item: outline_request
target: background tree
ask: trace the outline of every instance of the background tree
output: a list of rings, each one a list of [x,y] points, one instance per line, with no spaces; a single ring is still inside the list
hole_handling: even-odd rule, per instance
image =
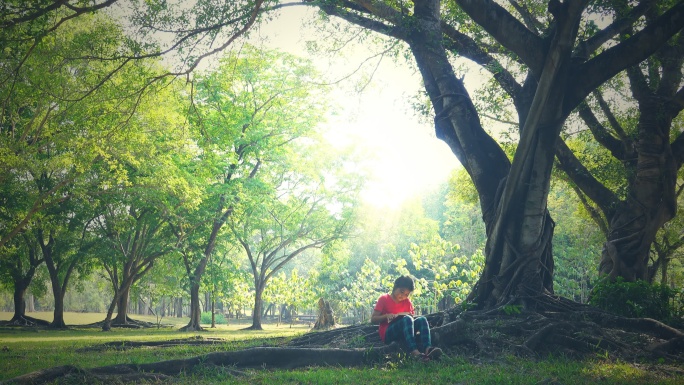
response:
[[[255,291],[252,329],[262,330],[261,319],[263,307],[263,292],[270,279],[292,260],[310,249],[319,249],[334,241],[346,237],[351,228],[353,211],[359,188],[358,178],[353,175],[345,175],[339,168],[339,160],[331,156],[333,152],[321,142],[300,140],[289,144],[290,155],[285,164],[273,165],[268,169],[269,177],[261,179],[262,184],[261,195],[254,194],[241,200],[238,213],[231,216],[229,223],[233,236],[243,247],[251,269]]]
[[[246,46],[240,52],[232,52],[225,56],[216,70],[201,76],[197,81],[193,98],[192,123],[198,135],[198,145],[202,150],[204,183],[207,194],[200,209],[186,219],[186,225],[175,225],[177,234],[192,232],[194,246],[185,248],[183,255],[190,283],[191,303],[191,319],[186,329],[193,330],[199,329],[200,313],[199,288],[209,257],[213,252],[224,225],[234,212],[236,204],[252,195],[259,195],[260,184],[257,180],[263,168],[271,167],[281,162],[290,142],[310,131],[321,118],[325,101],[317,87],[313,85],[316,74],[310,64],[291,56],[275,52],[261,51]],[[194,252],[199,246],[203,252]]]
[[[112,285],[114,296],[103,325],[103,330],[109,330],[114,306],[119,310],[114,324],[126,324],[129,292],[132,286],[153,267],[157,259],[171,253],[175,248],[176,239],[168,226],[169,212],[185,206],[193,207],[199,199],[199,192],[185,177],[183,168],[188,158],[194,155],[194,151],[188,151],[192,144],[187,132],[176,94],[180,93],[181,88],[172,85],[152,96],[141,100],[139,110],[129,118],[130,130],[126,135],[126,154],[124,167],[126,175],[126,183],[108,188],[107,193],[98,198],[98,215],[92,223],[99,236],[101,263]],[[137,80],[129,79],[130,84]]]
[[[37,319],[26,315],[26,306],[25,295],[36,273],[37,268],[44,262],[41,251],[38,247],[36,240],[31,237],[27,234],[22,234],[22,237],[16,237],[9,242],[2,250],[9,255],[3,255],[0,259],[0,282],[13,291],[14,313],[9,323],[29,325],[44,323]]]
[[[566,172],[584,199],[589,201],[598,225],[606,231],[606,242],[603,248],[599,271],[610,278],[622,277],[628,281],[651,278],[649,271],[650,254],[659,230],[674,217],[677,209],[678,173],[684,158],[684,138],[681,132],[682,119],[677,117],[683,108],[684,90],[682,81],[684,58],[684,39],[680,33],[646,60],[627,69],[624,76],[593,92],[591,97],[578,110],[579,116],[591,134],[591,138],[601,145],[603,156],[615,159],[604,161],[603,165],[612,165],[612,173],[603,171],[582,152],[574,153],[571,145],[560,144],[557,155],[560,168]],[[663,11],[663,4],[650,6],[644,14],[645,23],[656,24],[656,19]],[[626,40],[635,31],[628,27],[615,38],[617,42]],[[627,17],[629,11],[609,3],[609,8],[619,16]],[[631,101],[623,96],[631,93]]]

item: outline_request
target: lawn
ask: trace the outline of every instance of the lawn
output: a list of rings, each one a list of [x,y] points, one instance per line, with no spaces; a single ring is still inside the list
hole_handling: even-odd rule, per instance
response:
[[[440,362],[423,363],[410,361],[391,362],[365,368],[319,367],[294,370],[240,370],[238,374],[210,367],[185,374],[178,379],[179,384],[352,384],[607,384],[657,384],[672,385],[684,383],[684,366],[663,363],[626,363],[599,356],[581,362],[557,357],[535,361],[504,355],[494,359],[475,361],[457,357],[448,357]],[[264,331],[245,331],[245,323],[225,325],[199,333],[185,333],[177,330],[188,320],[178,319],[165,320],[164,324],[173,321],[173,326],[158,329],[101,331],[97,329],[80,327],[62,331],[5,327],[0,329],[0,381],[40,369],[61,365],[74,365],[87,368],[124,363],[143,363],[197,356],[216,351],[236,350],[259,345],[279,345],[289,338],[308,331],[308,325],[264,325]],[[154,341],[193,337],[197,335],[225,339],[224,343],[207,346],[176,346],[168,348],[136,348],[123,351],[114,349],[84,353],[78,349],[113,341]],[[66,318],[68,325],[87,324],[103,319],[101,314],[67,313]],[[11,314],[0,313],[0,320],[10,319]],[[138,320],[145,317],[132,316]],[[42,319],[50,319],[50,314]]]

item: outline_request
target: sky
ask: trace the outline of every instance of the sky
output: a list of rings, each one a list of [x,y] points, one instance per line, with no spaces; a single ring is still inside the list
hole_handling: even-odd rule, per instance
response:
[[[337,114],[328,118],[329,137],[333,144],[345,145],[357,139],[370,155],[365,161],[371,176],[362,194],[365,202],[380,207],[397,208],[406,200],[433,189],[448,179],[451,172],[459,166],[458,160],[445,143],[435,137],[432,121],[419,118],[410,105],[412,99],[422,86],[420,75],[406,63],[394,63],[392,59],[385,58],[373,73],[370,82],[361,93],[353,92],[354,85],[358,85],[359,80],[370,75],[378,60],[372,60],[362,67],[363,73],[351,76],[349,80],[340,83],[333,92]],[[293,7],[282,10],[273,21],[269,22],[252,35],[252,41],[263,41],[265,46],[312,59],[322,72],[330,79],[339,79],[347,76],[370,56],[370,51],[366,45],[347,46],[333,62],[312,57],[306,52],[306,42],[317,35],[302,25],[302,20],[313,17],[316,13],[303,7]]]

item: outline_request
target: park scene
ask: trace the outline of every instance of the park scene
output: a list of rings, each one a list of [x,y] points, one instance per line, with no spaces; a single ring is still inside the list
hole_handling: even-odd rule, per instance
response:
[[[684,44],[684,0],[4,0],[0,8],[0,384],[684,384],[684,221],[679,204],[684,184]]]

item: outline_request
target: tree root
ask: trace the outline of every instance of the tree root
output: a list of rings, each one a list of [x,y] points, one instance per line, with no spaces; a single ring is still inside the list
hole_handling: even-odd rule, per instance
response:
[[[109,350],[118,350],[123,351],[136,348],[145,347],[151,347],[164,348],[178,346],[187,346],[212,345],[226,343],[226,339],[216,338],[208,338],[200,336],[195,336],[190,338],[161,341],[112,341],[97,345],[77,349],[76,352],[82,353],[89,352],[95,352]]]
[[[88,370],[80,369],[74,366],[66,365],[37,371],[2,382],[2,384],[23,385],[45,384],[64,379],[66,383],[82,383],[115,384],[138,383],[142,381],[164,383],[168,383],[171,379],[169,376],[157,373],[132,372],[122,372],[114,374],[96,374]]]
[[[110,325],[111,328],[127,328],[132,329],[151,328],[155,328],[159,326],[157,324],[145,321],[137,320],[131,318],[127,316],[126,319],[126,323],[116,323],[112,322]],[[93,328],[102,328],[104,324],[104,320],[84,325],[78,325],[78,327]]]
[[[58,378],[77,373],[83,373],[83,370],[71,365],[64,366],[59,366],[45,369],[33,372],[2,382],[3,385],[16,384],[18,385],[23,384],[41,384],[56,380]]]
[[[8,321],[0,322],[0,326],[13,326],[28,327],[32,327],[37,326],[46,327],[50,326],[50,322],[25,315],[18,317],[14,317]]]
[[[121,364],[89,369],[80,369],[73,366],[63,366],[38,371],[11,379],[1,384],[32,385],[51,382],[63,377],[95,378],[101,381],[114,380],[128,382],[137,381],[142,379],[151,380],[160,380],[169,376],[176,376],[183,373],[190,373],[200,368],[211,366],[232,368],[268,368],[291,369],[312,366],[324,366],[328,365],[348,367],[364,366],[381,361],[393,356],[398,356],[400,351],[396,345],[389,345],[379,349],[341,349],[317,348],[261,347],[229,352],[217,352],[190,358],[164,361],[146,364]]]

